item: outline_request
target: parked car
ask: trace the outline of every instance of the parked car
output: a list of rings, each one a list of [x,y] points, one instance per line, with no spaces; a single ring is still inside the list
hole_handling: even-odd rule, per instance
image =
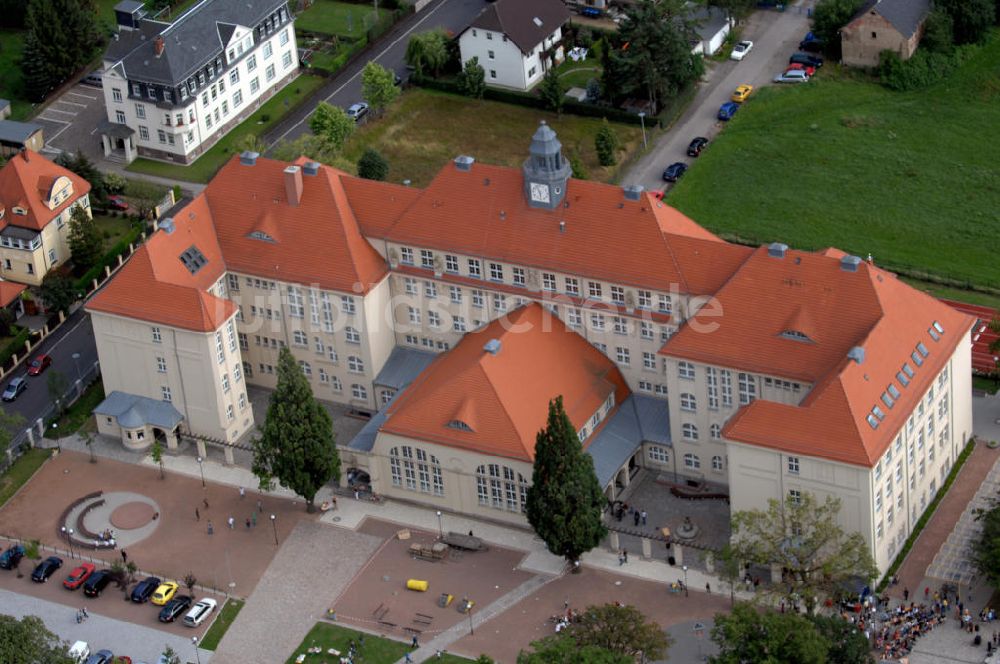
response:
[[[171,581],[167,581],[160,584],[156,589],[151,598],[152,603],[158,605],[162,606],[168,603],[174,596],[177,592],[179,585],[175,582]]]
[[[103,87],[103,69],[97,69],[85,76],[81,81],[82,83],[98,87]]]
[[[788,65],[787,70],[802,70],[806,72],[808,76],[812,76],[816,73],[816,68],[812,66],[806,65],[799,63],[792,63]]]
[[[35,568],[31,577],[33,581],[41,583],[45,581],[62,566],[63,562],[61,558],[54,556],[50,556],[38,564]]]
[[[796,64],[796,63],[814,67],[818,69],[823,66],[823,58],[807,53],[803,53],[799,52],[792,55],[789,59],[789,64]]]
[[[752,41],[746,40],[737,43],[733,48],[730,57],[733,60],[740,61],[746,57],[752,49],[754,44]]]
[[[809,76],[804,70],[789,70],[777,76],[773,79],[775,83],[804,83],[809,81]]]
[[[9,570],[14,568],[23,558],[25,554],[25,551],[22,545],[16,544],[6,549],[0,556],[0,568]]]
[[[105,569],[93,573],[83,585],[83,592],[86,596],[95,598],[100,596],[103,591],[113,579],[111,570]]]
[[[188,610],[192,602],[192,597],[185,595],[178,595],[169,601],[161,610],[158,618],[160,622],[172,622],[181,614]]]
[[[111,650],[103,649],[91,655],[86,661],[86,664],[112,664],[115,657]]]
[[[139,603],[144,603],[149,600],[155,591],[162,582],[159,577],[149,576],[137,584],[131,593],[130,598],[132,602]]]
[[[734,102],[741,103],[746,101],[753,91],[753,86],[748,84],[741,84],[736,89],[730,98]]]
[[[692,140],[687,149],[687,155],[691,157],[698,157],[707,145],[709,141],[706,137],[697,137]]]
[[[108,202],[107,204],[110,209],[119,210],[129,210],[129,202],[119,195],[113,195],[108,197]]]
[[[30,376],[37,376],[44,372],[52,363],[52,358],[48,355],[44,354],[40,354],[30,363],[27,370],[27,374]]]
[[[217,606],[216,600],[209,598],[204,598],[196,603],[184,617],[183,622],[186,626],[195,627],[199,625],[214,611]]]
[[[602,12],[599,8],[593,7],[582,7],[579,12],[583,16],[593,18],[599,18],[602,16]]]
[[[359,102],[351,105],[346,111],[348,116],[355,120],[355,122],[359,122],[369,111],[369,105],[364,102]]]
[[[75,641],[69,650],[68,654],[74,664],[84,664],[90,655],[90,651],[89,644],[84,641]]]
[[[670,182],[676,182],[684,173],[687,169],[687,165],[682,162],[675,162],[666,168],[663,173],[663,180]]]
[[[12,402],[17,399],[18,396],[27,389],[28,385],[26,378],[22,376],[13,378],[5,389],[0,397],[4,402]]]
[[[800,51],[812,53],[821,53],[824,45],[822,40],[814,38],[809,38],[812,34],[810,32],[806,39],[799,43],[798,48]]]
[[[74,590],[84,584],[95,571],[95,566],[90,563],[82,563],[73,569],[63,583],[64,587],[70,590]]]
[[[717,116],[719,120],[726,121],[731,119],[739,109],[739,104],[731,101],[723,104],[720,108]]]

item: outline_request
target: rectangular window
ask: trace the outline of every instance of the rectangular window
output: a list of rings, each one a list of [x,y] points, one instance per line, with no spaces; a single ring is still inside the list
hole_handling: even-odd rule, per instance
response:
[[[503,281],[503,266],[498,263],[490,263],[490,279],[494,281]]]
[[[427,269],[433,269],[434,265],[434,255],[431,250],[420,250],[421,263],[421,267]]]
[[[482,274],[480,261],[476,259],[468,259],[469,276],[475,278],[482,278]]]
[[[603,331],[605,328],[605,317],[601,314],[591,313],[591,328],[596,331]]]
[[[622,335],[628,335],[628,323],[626,318],[619,316],[614,316],[613,318],[614,330],[615,334]]]
[[[525,286],[526,282],[526,277],[524,268],[518,267],[512,267],[513,277],[513,284],[516,286]]]
[[[449,289],[451,302],[458,304],[462,302],[462,291],[460,287],[454,286],[450,286]]]
[[[493,304],[494,310],[498,313],[503,313],[507,311],[506,296],[498,293],[493,293]]]
[[[343,313],[348,314],[352,314],[356,313],[356,306],[354,298],[351,296],[341,296],[341,309]]]
[[[258,77],[253,77],[250,82],[250,90],[251,94],[256,94],[260,88]]]
[[[425,281],[424,284],[424,291],[426,298],[433,299],[437,297],[437,286],[435,282],[431,281]]]
[[[544,290],[549,291],[556,291],[556,278],[554,274],[548,273],[542,273],[542,286]]]
[[[271,57],[273,53],[273,48],[270,42],[265,42],[263,50],[263,57],[266,59]]]
[[[793,474],[799,474],[800,470],[800,461],[799,457],[788,456],[787,459],[787,463],[788,473]]]
[[[166,361],[164,357],[156,357],[157,371],[160,373],[167,373],[167,366]]]
[[[162,338],[161,329],[158,327],[151,327],[152,339],[153,343],[162,343]]]
[[[452,273],[458,273],[459,267],[458,259],[455,255],[445,254],[445,268],[447,272]]]
[[[642,309],[650,309],[652,306],[652,293],[647,290],[637,290],[638,300],[638,307]]]
[[[481,290],[473,290],[471,295],[472,299],[472,303],[474,307],[481,308],[484,306],[484,292]]]
[[[118,102],[122,102],[123,98],[121,89],[117,88],[112,88],[113,101]]]
[[[304,304],[303,295],[301,289],[291,286],[287,286],[287,297],[289,313],[289,316],[296,318],[304,318]]]
[[[625,305],[625,296],[624,289],[619,286],[611,286],[611,299],[613,303],[621,305]]]
[[[215,343],[218,363],[223,363],[225,358],[223,340],[221,332],[216,332],[215,337]]]
[[[161,386],[161,390],[162,400],[168,402],[172,402],[172,397],[171,388],[168,386]]]
[[[248,73],[253,71],[257,68],[256,54],[252,54],[246,61]]]
[[[727,370],[720,370],[720,377],[722,400],[723,407],[733,407],[732,373]]]
[[[655,370],[656,366],[656,357],[654,353],[650,352],[643,352],[643,365],[645,369],[650,369]]]
[[[654,337],[654,328],[653,324],[647,321],[640,321],[640,337],[645,340],[652,340]]]
[[[630,364],[630,350],[626,347],[616,347],[616,357],[618,363],[626,366]]]
[[[291,67],[293,61],[292,57],[292,53],[289,51],[283,54],[282,59],[282,64],[283,68],[287,68]]]
[[[281,32],[279,39],[279,45],[284,46],[289,42],[289,31],[290,30],[286,29]]]
[[[739,397],[741,405],[746,405],[752,402],[756,397],[756,384],[754,378],[751,374],[743,373],[739,373]]]
[[[573,308],[567,308],[566,312],[567,314],[567,321],[569,325],[576,327],[582,326],[582,315],[579,309]]]
[[[707,390],[707,398],[708,408],[714,410],[719,409],[719,391],[718,370],[713,367],[705,367]]]
[[[576,278],[566,277],[565,280],[565,292],[570,295],[579,295],[580,291],[579,287],[579,283]]]
[[[145,119],[146,117],[145,108],[143,104],[136,103],[135,106],[136,115],[138,119]]]
[[[588,282],[588,297],[595,299],[601,299],[602,295],[602,287],[600,283],[591,281],[592,282]]]
[[[149,140],[149,132],[147,127],[143,125],[139,125],[139,130],[140,140]]]
[[[275,76],[275,68],[274,64],[271,64],[266,67],[265,74],[266,81],[271,81]]]
[[[126,124],[126,117],[123,111],[117,109],[115,113],[116,117],[117,124]]]
[[[800,504],[802,499],[801,490],[791,489],[789,491],[789,496],[793,504]]]

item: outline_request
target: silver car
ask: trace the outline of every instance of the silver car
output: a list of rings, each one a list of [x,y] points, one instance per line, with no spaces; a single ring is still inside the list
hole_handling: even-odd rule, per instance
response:
[[[773,79],[775,83],[804,83],[809,81],[809,77],[806,71],[802,70],[789,70],[779,75]]]

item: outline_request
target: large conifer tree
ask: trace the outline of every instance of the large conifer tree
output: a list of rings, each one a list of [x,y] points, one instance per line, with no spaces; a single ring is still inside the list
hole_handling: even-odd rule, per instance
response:
[[[271,396],[266,418],[259,437],[253,440],[253,472],[258,477],[261,489],[270,491],[276,479],[281,485],[288,487],[307,501],[309,512],[314,510],[314,499],[318,490],[331,479],[340,476],[340,462],[329,414],[315,398],[301,368],[287,347],[283,347],[280,352],[277,369],[278,380],[276,389]]]
[[[564,410],[561,396],[549,402],[547,427],[537,433],[532,483],[526,497],[526,513],[530,524],[552,553],[566,558],[575,568],[580,556],[598,545],[607,532],[600,517],[606,501],[596,476],[592,458],[585,453],[576,431]]]

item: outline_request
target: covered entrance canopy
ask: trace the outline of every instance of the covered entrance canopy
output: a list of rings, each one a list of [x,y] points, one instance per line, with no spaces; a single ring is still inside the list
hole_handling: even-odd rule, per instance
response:
[[[119,161],[127,164],[134,160],[137,155],[134,138],[135,130],[123,124],[113,123],[107,120],[102,120],[98,125],[98,130],[101,135],[102,146],[105,158],[111,161]]]

